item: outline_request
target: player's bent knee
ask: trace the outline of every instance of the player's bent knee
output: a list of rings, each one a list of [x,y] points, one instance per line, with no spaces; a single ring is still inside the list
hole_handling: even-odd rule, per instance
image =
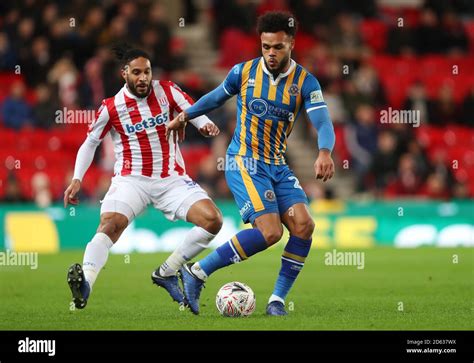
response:
[[[303,239],[310,239],[314,231],[315,227],[314,221],[310,218],[308,218],[303,221],[296,224],[295,225],[292,231],[290,231],[292,235],[299,237]]]
[[[118,213],[106,213],[101,216],[101,221],[99,227],[97,231],[105,234],[115,243],[118,239],[127,226],[128,224],[128,220],[125,216]]]
[[[272,245],[278,242],[281,238],[283,234],[283,230],[280,225],[280,228],[270,229],[262,231],[262,233],[268,245]]]
[[[217,209],[212,208],[214,209],[207,210],[203,215],[203,220],[204,218],[203,224],[201,227],[210,233],[214,234],[214,235],[218,233],[222,227],[223,222],[223,218],[221,212]]]

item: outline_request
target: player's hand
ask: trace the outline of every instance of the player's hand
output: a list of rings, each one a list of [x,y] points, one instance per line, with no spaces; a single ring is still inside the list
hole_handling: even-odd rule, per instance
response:
[[[76,195],[79,191],[81,187],[81,181],[77,179],[73,179],[68,187],[64,193],[64,207],[67,207],[68,204],[77,205],[79,204],[79,198],[76,197]]]
[[[318,157],[314,165],[317,180],[318,179],[322,179],[323,182],[325,182],[330,179],[331,179],[334,174],[335,170],[334,163],[331,157],[330,151],[325,149],[320,149]]]
[[[199,131],[203,136],[208,137],[213,137],[219,135],[220,131],[220,130],[213,122],[209,122],[199,129]]]
[[[174,119],[167,125],[166,126],[166,137],[168,140],[172,132],[175,143],[177,141],[181,142],[184,140],[185,136],[185,128],[188,121],[188,117],[186,113],[183,111]]]

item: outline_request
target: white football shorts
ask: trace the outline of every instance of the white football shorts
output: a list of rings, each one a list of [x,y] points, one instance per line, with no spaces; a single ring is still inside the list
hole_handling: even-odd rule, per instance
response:
[[[186,221],[186,216],[191,206],[196,202],[203,199],[210,199],[207,193],[194,181],[188,175],[178,176],[172,176],[162,179],[152,178],[136,175],[129,175],[125,176],[117,175],[112,178],[112,182],[110,187],[104,198],[101,202],[101,214],[107,212],[116,212],[127,216],[129,223],[137,216],[144,211],[149,204],[153,204],[154,208],[161,211],[168,220],[174,221],[179,219]]]

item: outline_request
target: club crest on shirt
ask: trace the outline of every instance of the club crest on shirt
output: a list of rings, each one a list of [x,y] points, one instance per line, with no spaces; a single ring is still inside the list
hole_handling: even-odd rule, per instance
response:
[[[271,202],[275,200],[275,195],[273,191],[271,190],[267,190],[264,192],[264,196],[266,200]]]
[[[297,84],[293,84],[289,87],[288,92],[290,95],[291,96],[296,96],[298,95],[300,91],[298,86]]]
[[[166,97],[160,97],[159,96],[158,101],[160,105],[160,106],[164,106],[168,105],[168,101]]]

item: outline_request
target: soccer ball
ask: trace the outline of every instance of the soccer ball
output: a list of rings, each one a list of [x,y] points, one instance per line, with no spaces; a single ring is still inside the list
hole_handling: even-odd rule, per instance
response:
[[[233,317],[248,316],[252,314],[255,309],[256,303],[255,295],[251,288],[245,284],[240,282],[230,282],[221,287],[216,296],[216,306],[221,315],[228,317]]]

